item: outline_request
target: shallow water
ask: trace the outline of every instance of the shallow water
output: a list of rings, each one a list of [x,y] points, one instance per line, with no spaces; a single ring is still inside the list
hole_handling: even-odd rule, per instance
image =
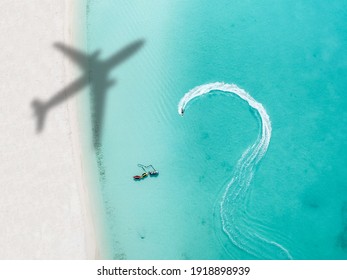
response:
[[[104,205],[105,233],[108,246],[107,257],[134,259],[276,259],[286,257],[271,249],[274,243],[286,249],[294,259],[347,259],[347,115],[346,111],[347,65],[347,7],[343,1],[273,1],[215,1],[135,1],[87,0],[87,45],[90,52],[101,48],[103,59],[135,40],[145,39],[142,49],[118,66],[111,75],[117,82],[108,91],[101,150],[98,151],[100,163],[105,172],[100,189]],[[241,98],[216,94],[205,96],[193,101],[182,118],[177,112],[177,104],[184,94],[196,86],[217,81],[237,84],[265,107],[272,123],[272,133],[268,150],[257,166],[243,201],[237,202],[243,209],[233,221],[235,227],[243,229],[233,243],[222,229],[220,203],[226,187],[235,173],[235,168],[244,151],[256,141],[261,132],[261,119]],[[137,163],[152,164],[160,171],[159,177],[133,182],[132,176],[141,172]]]

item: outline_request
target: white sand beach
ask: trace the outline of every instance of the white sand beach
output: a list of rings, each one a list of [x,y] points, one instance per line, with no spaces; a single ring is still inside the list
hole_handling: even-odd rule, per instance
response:
[[[43,131],[40,134],[36,133],[36,122],[31,104],[34,98],[46,101],[74,80],[78,75],[66,57],[52,46],[55,41],[73,45],[76,37],[76,31],[72,29],[74,8],[71,3],[79,1],[57,0],[32,0],[28,1],[12,0],[1,1],[0,20],[1,46],[0,57],[0,114],[1,118],[0,155],[0,259],[94,259],[98,256],[94,229],[91,217],[91,210],[84,164],[82,160],[81,139],[77,122],[76,99],[72,98],[49,110]],[[80,25],[84,24],[82,18]]]

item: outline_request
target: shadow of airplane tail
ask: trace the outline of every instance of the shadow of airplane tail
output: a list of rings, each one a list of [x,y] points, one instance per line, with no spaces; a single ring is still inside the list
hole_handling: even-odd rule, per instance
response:
[[[43,129],[46,117],[47,109],[47,108],[43,102],[37,99],[34,99],[31,104],[34,110],[34,114],[36,118],[37,116],[37,124],[36,129],[37,133],[41,132]]]

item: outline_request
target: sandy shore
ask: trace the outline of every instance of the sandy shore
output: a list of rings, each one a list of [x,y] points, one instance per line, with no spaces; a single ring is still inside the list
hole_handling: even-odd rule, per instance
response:
[[[3,0],[0,19],[1,44],[0,59],[0,114],[1,118],[0,155],[0,189],[0,259],[93,259],[97,257],[97,249],[93,224],[91,220],[91,211],[85,170],[81,156],[80,135],[77,122],[76,99],[72,98],[51,109],[48,113],[43,131],[38,135],[35,130],[35,120],[31,103],[34,98],[46,101],[75,79],[79,75],[64,55],[52,47],[54,42],[61,42],[71,46],[74,36],[71,2],[78,1],[44,0],[21,1],[17,0]]]

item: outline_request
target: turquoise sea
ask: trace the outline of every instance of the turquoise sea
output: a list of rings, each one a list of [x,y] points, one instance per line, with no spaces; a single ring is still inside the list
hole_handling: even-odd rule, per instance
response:
[[[87,48],[90,53],[100,48],[100,58],[104,59],[137,40],[143,40],[144,44],[140,49],[112,70],[109,77],[116,82],[108,88],[103,126],[102,143],[92,159],[99,166],[95,173],[99,181],[97,192],[101,199],[99,218],[104,222],[104,258],[116,259],[347,259],[347,13],[346,1],[339,0],[324,1],[226,0],[211,1],[203,0],[147,1],[137,0],[83,0],[86,6]],[[244,90],[265,108],[270,120],[272,131],[266,135],[270,141],[262,156],[246,159],[240,166],[240,159],[248,147],[255,150],[264,129],[264,120],[260,114],[235,94],[227,94],[217,90],[193,100],[185,109],[183,117],[178,114],[178,103],[187,92],[197,86],[216,82],[235,84]],[[157,178],[149,177],[137,182],[131,177],[141,173],[138,163],[153,165],[160,173]]]

